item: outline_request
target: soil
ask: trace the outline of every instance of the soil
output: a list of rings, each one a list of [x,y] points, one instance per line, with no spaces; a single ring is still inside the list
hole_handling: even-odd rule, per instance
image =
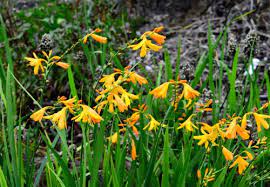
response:
[[[204,1],[195,1],[197,0],[187,1],[183,0],[181,1],[162,1],[162,3],[153,3],[147,4],[148,1],[136,1],[130,10],[131,16],[143,16],[145,19],[145,24],[141,26],[137,34],[139,35],[146,31],[162,25],[166,28],[165,33],[167,37],[165,46],[165,50],[169,52],[172,65],[175,64],[177,56],[177,47],[180,37],[181,43],[181,63],[180,74],[182,79],[192,80],[194,77],[194,72],[200,57],[203,53],[207,53],[208,49],[207,31],[210,24],[213,33],[212,40],[215,42],[219,33],[223,30],[226,25],[235,18],[250,12],[237,21],[232,22],[228,29],[228,48],[225,57],[224,63],[231,67],[234,54],[229,50],[233,50],[238,46],[240,49],[240,55],[238,67],[238,78],[236,87],[240,89],[243,85],[245,66],[250,53],[250,36],[255,37],[256,43],[253,59],[259,61],[258,69],[260,77],[257,82],[261,83],[263,80],[263,74],[265,71],[270,75],[270,24],[268,20],[270,19],[270,1],[267,0],[263,1],[250,0],[238,1],[220,0]],[[163,53],[155,53],[154,57],[159,59],[157,63],[152,61],[153,52],[144,61],[146,68],[149,72],[156,72],[160,63],[165,64]],[[221,56],[220,49],[215,50],[216,56],[214,60],[216,72],[214,72],[214,78],[218,79]],[[131,53],[130,64],[138,62],[139,58],[137,53]],[[266,88],[260,90],[262,103],[267,100]],[[226,76],[224,76],[224,93],[228,92],[228,81]],[[203,80],[207,77],[209,71],[205,70]],[[230,42],[234,42],[233,47]],[[234,47],[234,49],[229,48]]]

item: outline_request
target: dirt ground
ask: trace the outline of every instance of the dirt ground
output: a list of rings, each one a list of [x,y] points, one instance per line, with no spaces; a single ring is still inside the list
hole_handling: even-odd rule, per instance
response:
[[[158,5],[152,4],[151,9],[142,8],[142,10],[138,7],[144,7],[142,2],[138,1],[136,8],[131,9],[131,14],[142,16],[148,21],[140,28],[138,35],[149,29],[162,25],[166,28],[165,33],[167,37],[166,43],[166,47],[170,55],[171,63],[174,64],[177,57],[177,45],[180,37],[181,43],[181,65],[180,72],[181,78],[193,80],[195,68],[201,55],[208,50],[207,35],[209,22],[213,32],[212,40],[216,41],[218,35],[224,28],[227,23],[239,16],[249,12],[250,14],[238,21],[232,22],[228,29],[228,48],[240,46],[240,59],[238,66],[240,73],[246,64],[241,59],[246,59],[248,54],[246,47],[250,37],[255,37],[256,43],[255,53],[253,59],[259,61],[257,69],[262,78],[258,81],[262,81],[265,69],[270,73],[270,10],[270,0],[262,1],[248,0],[240,1],[214,0],[212,1],[193,1],[188,5],[182,5],[168,1],[164,4]],[[164,63],[164,58],[162,53],[154,54],[160,59],[158,63],[153,63],[150,54],[145,61],[146,65],[146,69],[150,72],[155,72],[159,63]],[[224,63],[231,67],[233,57],[228,50],[232,49],[227,49]],[[243,79],[245,75],[242,73],[238,78],[236,86],[240,88],[243,84]],[[266,89],[262,87],[261,94],[261,101],[267,100]],[[131,65],[140,59],[136,54],[132,54]],[[224,76],[224,91],[226,92],[228,88],[228,81],[226,76]],[[220,59],[220,51],[216,50],[217,61]],[[216,80],[219,77],[218,68],[216,68]],[[218,61],[215,66],[219,66]],[[203,74],[208,75],[207,71]],[[187,2],[185,1],[176,1],[179,2]]]

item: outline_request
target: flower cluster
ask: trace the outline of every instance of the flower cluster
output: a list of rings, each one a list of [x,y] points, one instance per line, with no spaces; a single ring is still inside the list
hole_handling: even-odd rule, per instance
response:
[[[253,155],[248,151],[244,150],[246,151],[244,151],[236,156],[235,157],[236,157],[235,161],[231,164],[230,168],[231,168],[237,165],[238,166],[238,170],[239,174],[242,174],[245,169],[246,169],[249,164],[247,161],[247,160],[251,160],[253,159]],[[234,158],[234,156],[233,153],[223,146],[222,151],[222,152],[224,156],[227,161],[232,161]],[[243,156],[244,155],[246,156]]]
[[[35,58],[29,57],[25,57],[25,58],[29,63],[30,66],[34,67],[34,74],[36,75],[41,71],[43,74],[46,69],[46,75],[54,64],[64,69],[68,69],[69,65],[68,63],[65,63],[61,61],[63,57],[66,53],[72,49],[82,41],[85,45],[89,37],[100,43],[105,44],[107,43],[107,38],[102,36],[97,35],[96,33],[98,33],[102,32],[102,30],[98,28],[93,31],[85,36],[81,39],[75,44],[70,47],[72,48],[67,49],[67,51],[61,56],[52,56],[52,50],[49,51],[49,54],[48,54],[44,51],[42,51],[42,53],[46,59],[38,57],[34,51],[33,53],[33,57]]]
[[[140,85],[149,83],[148,82],[144,77],[143,77],[134,72],[130,71],[130,67],[128,66],[122,71],[118,69],[115,69],[115,72],[109,75],[104,75],[102,79],[99,82],[103,83],[103,90],[99,91],[98,90],[99,96],[94,101],[99,102],[95,107],[97,110],[99,114],[103,108],[107,105],[109,106],[109,112],[113,113],[117,107],[120,113],[121,112],[127,111],[133,100],[137,100],[140,96],[129,93],[126,89],[124,89],[122,85],[126,83],[131,82],[134,84],[139,83]]]
[[[202,174],[201,170],[197,170],[197,176],[199,180],[202,184],[203,186],[207,186],[208,183],[215,180],[215,171],[212,167],[211,169],[207,168],[206,168],[203,174],[203,177]]]
[[[161,26],[161,27],[156,28],[152,31],[148,31],[143,34],[140,38],[141,41],[137,44],[130,45],[128,46],[134,50],[137,50],[141,48],[140,55],[140,57],[145,57],[147,53],[149,50],[158,51],[161,49],[162,49],[162,44],[165,42],[166,36],[164,36],[158,33],[160,32],[165,28]],[[152,42],[150,39],[154,40],[157,44],[152,43]]]
[[[270,115],[258,114],[257,112],[263,109],[265,108],[265,105],[256,112],[250,112],[246,113],[243,117],[237,116],[232,116],[229,120],[223,119],[217,123],[211,126],[205,123],[196,123],[202,125],[200,130],[203,135],[192,136],[194,139],[199,140],[198,145],[205,145],[208,151],[210,151],[209,143],[211,142],[212,146],[220,146],[215,142],[220,136],[224,143],[225,144],[226,139],[237,139],[238,137],[244,140],[248,140],[250,136],[250,131],[247,130],[247,118],[250,114],[254,116],[254,120],[257,126],[258,134],[261,130],[261,125],[266,129],[270,128],[268,124],[265,120],[266,118],[270,118]],[[252,160],[253,158],[252,154],[246,150],[236,156],[235,157],[235,161],[231,164],[230,168],[234,167],[234,166],[238,165],[238,170],[239,174],[242,174],[249,164],[248,160]],[[228,161],[232,161],[234,157],[232,152],[223,146],[222,151],[226,160]],[[262,140],[262,144],[260,138],[256,144],[256,145],[252,146],[253,142],[254,141],[250,141],[248,148],[254,148],[258,149],[260,145],[265,145],[265,136]],[[189,124],[187,130],[192,131],[194,130],[189,126],[194,125],[190,121],[190,117],[182,124]]]
[[[57,125],[60,130],[63,129],[67,128],[67,118],[68,112],[74,116],[72,119],[73,121],[91,124],[95,124],[100,123],[100,121],[104,119],[94,110],[90,107],[84,104],[81,104],[81,101],[77,101],[76,97],[67,100],[67,98],[63,96],[62,96],[57,101],[55,106],[47,106],[37,111],[30,116],[31,119],[37,122],[42,122],[42,119],[47,119]],[[51,115],[47,115],[47,112],[49,109],[53,110],[58,109],[58,111],[53,113],[54,112],[50,111]]]
[[[56,65],[64,69],[66,69],[70,66],[69,65],[68,63],[61,62],[61,57],[59,56],[52,56],[52,51],[51,49],[48,55],[46,52],[42,51],[42,53],[45,57],[47,59],[41,58],[39,58],[33,51],[33,54],[34,58],[30,57],[25,57],[26,60],[29,61],[29,65],[33,67],[34,67],[34,74],[36,75],[41,71],[43,74],[45,69],[49,69],[51,66]]]

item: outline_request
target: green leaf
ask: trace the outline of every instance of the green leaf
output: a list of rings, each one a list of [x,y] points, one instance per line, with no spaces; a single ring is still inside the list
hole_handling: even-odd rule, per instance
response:
[[[47,165],[48,170],[52,173],[52,175],[55,179],[60,185],[61,187],[65,187],[65,184],[63,182],[55,172]]]
[[[0,168],[0,186],[3,187],[8,187],[7,184],[6,180],[1,167]]]
[[[71,63],[68,69],[68,76],[69,84],[71,91],[71,93],[73,97],[77,97],[78,99],[77,90],[75,84],[73,75],[72,68]]]
[[[223,170],[216,179],[214,183],[213,182],[213,186],[221,186],[225,178],[227,172],[227,168],[223,169]]]
[[[194,78],[191,83],[191,86],[194,87],[198,84],[201,78],[203,72],[207,65],[207,61],[208,63],[206,56],[205,58],[205,53],[203,53],[200,58],[195,71]]]
[[[229,98],[229,103],[231,114],[235,113],[237,108],[236,95],[235,85],[237,69],[238,59],[239,52],[239,48],[237,48],[234,58],[233,63],[232,71],[230,74],[227,69],[227,73],[229,78],[230,86],[229,95],[228,100]]]
[[[67,168],[67,163],[65,163],[65,162],[59,155],[51,145],[43,134],[42,133],[42,137],[44,141],[45,141],[47,146],[48,146],[50,150],[53,154],[55,158],[62,168],[63,173],[64,181],[67,186],[75,186],[75,182],[74,178],[71,174],[68,167]]]
[[[165,71],[167,79],[167,81],[172,79],[173,78],[172,67],[170,60],[170,58],[167,48],[165,51]]]
[[[169,165],[170,161],[169,160],[169,139],[168,128],[166,128],[165,136],[164,137],[164,141],[163,156],[162,171],[163,171],[162,178],[162,186],[165,187],[170,186],[169,183],[169,168],[170,170]]]

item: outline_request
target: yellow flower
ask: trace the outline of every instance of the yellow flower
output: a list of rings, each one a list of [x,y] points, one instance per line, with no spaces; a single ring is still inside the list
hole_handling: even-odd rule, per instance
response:
[[[134,141],[132,138],[131,147],[132,147],[131,150],[131,156],[132,160],[136,160],[137,155],[136,152],[136,146]]]
[[[119,135],[121,132],[125,132],[126,130],[126,128],[123,128],[118,131],[120,132],[116,132],[112,135],[107,138],[112,144],[118,143],[117,142],[119,137],[118,133]]]
[[[67,127],[67,122],[66,111],[68,108],[69,107],[65,107],[63,108],[58,112],[48,116],[45,116],[44,119],[48,119],[50,120],[57,125],[60,130],[61,130]]]
[[[105,44],[107,43],[107,38],[102,36],[97,35],[94,33],[98,33],[102,31],[102,30],[98,28],[96,29],[92,32],[91,33],[86,35],[83,39],[83,41],[84,45],[87,41],[88,37],[90,37],[94,39],[96,41],[100,43]]]
[[[50,50],[48,54],[44,51],[42,51],[43,55],[47,58],[47,62],[50,64],[55,64],[60,67],[66,70],[67,68],[68,70],[69,65],[68,63],[60,62],[58,61],[62,58],[59,56],[52,56],[52,50]]]
[[[248,151],[244,151],[244,153],[246,153],[248,159],[252,160],[253,159],[253,155],[249,152]]]
[[[57,60],[57,61],[60,60],[60,56],[55,56],[51,57],[52,55],[52,50],[50,50],[48,54],[44,51],[42,51],[42,54],[46,57],[48,61]]]
[[[265,119],[270,118],[270,115],[259,114],[254,112],[253,115],[255,119],[257,125],[257,129],[259,133],[261,130],[261,126],[262,126],[266,129],[270,128],[269,127],[269,125]]]
[[[34,67],[34,74],[37,75],[39,71],[40,68],[41,72],[44,72],[44,68],[42,64],[42,62],[46,62],[47,61],[41,58],[38,58],[36,54],[36,53],[33,52],[33,54],[34,58],[29,57],[25,57],[26,60],[29,61],[29,65]]]
[[[131,75],[132,79],[132,81],[135,81],[141,83],[145,83],[144,78],[132,72],[128,71],[128,67],[126,67],[123,73],[122,70],[115,69],[115,73],[108,75],[103,76],[103,78],[98,82],[104,82],[105,89],[101,91],[97,91],[100,95],[96,97],[95,101],[97,102],[101,100],[95,107],[99,114],[106,104],[107,105],[109,106],[109,112],[112,113],[115,111],[115,107],[118,107],[119,111],[122,112],[129,109],[128,108],[131,104],[133,100],[136,100],[140,97],[137,95],[135,95],[128,92],[121,86],[121,83],[130,81],[130,79],[129,75]],[[117,80],[115,82],[115,75],[117,74],[121,74],[124,73],[124,75],[122,75],[118,76]]]
[[[249,131],[248,131],[245,129],[241,127],[237,124],[237,120],[241,117],[235,117],[229,125],[227,129],[225,134],[226,138],[230,139],[234,139],[237,137],[237,133],[243,140],[245,140],[249,138]]]
[[[149,114],[148,117],[150,118],[150,122],[143,128],[143,130],[148,129],[148,131],[150,131],[155,130],[156,132],[157,127],[160,126],[164,127],[167,125],[162,124],[155,120],[153,116]]]
[[[103,78],[98,81],[100,82],[104,82],[104,86],[107,87],[114,85],[113,84],[114,81],[115,83],[115,77],[114,79],[115,73],[113,73],[109,75],[103,75]]]
[[[112,144],[113,144],[117,143],[118,139],[118,134],[116,131],[114,134],[107,138],[108,140],[112,142]]]
[[[180,83],[184,86],[183,91],[180,97],[182,98],[183,96],[186,100],[193,99],[194,99],[200,95],[200,93],[192,88],[191,86],[186,83]]]
[[[209,142],[209,134],[205,134],[207,133],[203,134],[205,135],[193,136],[194,139],[199,140],[200,140],[198,143],[199,146],[203,145],[204,144],[205,144],[205,148],[208,148]]]
[[[43,118],[45,113],[48,108],[51,108],[51,106],[47,106],[47,107],[42,108],[31,115],[30,117],[32,120],[41,122],[42,118]]]
[[[231,168],[237,165],[238,165],[238,173],[241,175],[245,169],[246,169],[249,164],[246,160],[244,160],[242,156],[238,156],[236,160],[234,161],[230,167]]]
[[[222,147],[222,152],[224,156],[227,161],[232,160],[233,160],[233,153],[228,150],[228,149],[223,146],[222,145],[223,149]]]
[[[132,100],[136,100],[140,98],[138,97],[140,96],[136,95],[126,92],[124,92],[121,97],[121,101],[122,100],[125,102],[126,106],[130,106]]]
[[[247,112],[243,117],[241,123],[241,127],[245,129],[247,125],[247,114],[248,116]]]
[[[177,128],[178,129],[180,129],[186,127],[184,128],[188,131],[194,131],[193,126],[196,130],[197,129],[199,128],[197,127],[193,124],[191,120],[194,115],[195,117],[195,114],[190,115],[192,116],[188,116],[190,117]]]
[[[141,48],[140,57],[145,57],[147,53],[150,49],[156,52],[160,50],[162,47],[163,46],[159,46],[152,43],[150,39],[149,41],[146,37],[144,37],[141,42],[137,43],[139,44],[130,45],[129,47],[133,49],[131,50],[137,50]]]
[[[168,88],[170,84],[170,82],[165,82],[167,83],[164,83],[148,93],[152,94],[155,98],[165,98],[167,95]]]
[[[192,138],[199,140],[198,145],[202,145],[205,144],[205,148],[209,148],[208,147],[210,141],[213,145],[213,146],[217,146],[217,143],[216,145],[215,141],[220,135],[223,139],[224,135],[224,132],[220,129],[219,125],[221,125],[218,123],[212,126],[209,125],[205,123],[199,123],[203,125],[203,127],[201,127],[201,131],[203,134],[204,135],[195,136]]]
[[[82,111],[76,116],[71,119],[75,121],[76,122],[80,122],[92,124],[98,123],[102,120],[104,119],[94,110],[90,107],[86,105],[82,104],[79,104],[79,105],[82,109]]]

